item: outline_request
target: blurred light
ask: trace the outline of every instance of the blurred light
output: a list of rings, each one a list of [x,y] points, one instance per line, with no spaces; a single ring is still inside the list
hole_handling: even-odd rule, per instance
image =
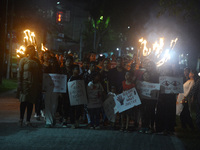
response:
[[[134,47],[131,47],[131,50],[134,50]]]
[[[199,71],[198,76],[200,76],[200,72]]]
[[[102,55],[104,54],[100,54],[100,57],[104,56]]]
[[[130,29],[130,26],[128,26],[128,29]]]
[[[103,20],[103,16],[102,17],[101,15],[100,20]]]
[[[126,50],[130,50],[129,47],[126,47]]]
[[[119,48],[116,48],[117,51],[119,51]]]
[[[59,5],[60,3],[58,0],[57,4]]]
[[[187,56],[189,55],[188,53]]]

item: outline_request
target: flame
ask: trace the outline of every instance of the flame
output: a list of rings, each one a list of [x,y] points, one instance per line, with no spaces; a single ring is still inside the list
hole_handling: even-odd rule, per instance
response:
[[[43,51],[47,51],[49,49],[47,48],[43,45],[43,44],[42,42],[41,45],[41,50]]]
[[[147,41],[142,38],[140,40],[139,38],[139,43],[140,41],[141,45],[145,45],[143,47],[143,56],[149,56],[151,52],[151,48],[148,49],[147,46]]]
[[[162,58],[156,62],[158,68],[159,67],[161,66],[170,59],[170,53],[173,49],[175,47],[176,43],[178,40],[178,38],[177,38],[173,40],[171,40],[170,47],[170,49],[168,49],[164,50],[164,39],[163,37],[159,39],[159,42],[156,41],[152,46],[152,51],[151,48],[147,48],[147,41],[143,39],[144,38],[139,39],[139,41],[143,47],[143,56],[148,56],[153,54],[158,60],[162,54]]]
[[[25,56],[25,54],[26,46],[31,45],[31,44],[35,46],[36,48],[36,44],[35,33],[30,31],[31,30],[27,29],[25,30],[24,31],[24,35],[25,33],[24,40],[25,46],[23,45],[21,45],[19,49],[16,49],[17,57],[20,57],[18,58],[23,57]]]
[[[16,49],[17,57],[19,57],[20,59],[20,57],[25,55],[25,50],[26,50],[25,46],[22,45],[22,47],[21,45],[19,49]]]
[[[35,33],[30,31],[31,30],[27,29],[24,31],[25,36],[24,39],[25,45],[31,45],[29,44],[35,45],[36,43],[35,37]]]

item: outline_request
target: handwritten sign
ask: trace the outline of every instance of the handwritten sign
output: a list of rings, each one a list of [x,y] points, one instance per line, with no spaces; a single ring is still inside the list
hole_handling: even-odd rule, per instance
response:
[[[155,83],[151,83],[143,81],[138,81],[136,84],[140,97],[141,98],[148,99],[152,99],[157,100],[159,96],[160,84]]]
[[[104,102],[103,105],[104,111],[109,121],[114,122],[115,122],[116,115],[115,115],[114,111],[115,103],[114,98],[115,94],[113,93],[109,93],[107,98]]]
[[[172,93],[176,94],[179,93],[183,93],[183,78],[181,77],[173,77],[165,76],[161,76],[159,78],[159,82],[161,87],[160,87],[161,89],[161,93],[169,94]]]
[[[70,103],[71,106],[85,104],[87,104],[87,98],[86,93],[84,80],[76,80],[68,82],[68,88]]]
[[[114,97],[114,98],[116,105],[114,109],[115,109],[115,113],[118,112],[120,113],[133,107],[136,106],[140,105],[141,103],[140,99],[137,92],[135,88],[132,88],[132,89],[125,91],[122,93]]]
[[[66,93],[66,89],[67,77],[66,75],[56,74],[45,74],[47,73],[43,74],[43,89],[44,91],[48,91],[48,92],[50,91],[58,93]]]

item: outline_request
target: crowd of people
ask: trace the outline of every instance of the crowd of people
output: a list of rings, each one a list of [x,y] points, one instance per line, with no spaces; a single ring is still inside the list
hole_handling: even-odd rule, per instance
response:
[[[101,123],[111,129],[119,130],[125,132],[129,132],[132,130],[136,130],[142,133],[151,133],[155,132],[172,134],[175,130],[176,122],[176,114],[180,116],[182,127],[194,129],[194,125],[191,116],[190,107],[192,102],[196,104],[197,108],[197,118],[196,120],[197,126],[200,130],[200,94],[199,79],[194,70],[185,69],[185,74],[184,93],[176,94],[159,94],[158,100],[141,98],[141,104],[116,115],[116,121],[112,122],[108,120],[102,106],[103,103],[109,94],[116,95],[135,87],[136,88],[137,81],[144,81],[152,83],[159,83],[159,76],[181,76],[173,65],[165,65],[158,69],[153,61],[144,61],[142,66],[138,67],[134,60],[124,63],[124,59],[118,56],[115,60],[116,67],[111,67],[112,60],[105,58],[98,62],[96,61],[95,57],[93,57],[83,59],[82,63],[76,63],[71,55],[66,55],[61,59],[50,51],[46,51],[40,54],[37,59],[36,54],[35,47],[31,45],[26,48],[27,57],[22,58],[19,63],[18,80],[19,78],[18,86],[20,105],[20,126],[24,126],[24,115],[27,108],[26,126],[32,126],[30,121],[33,109],[33,105],[35,104],[35,116],[38,121],[41,117],[45,117],[45,127],[49,128],[55,126],[58,121],[55,115],[59,113],[59,123],[64,127],[79,128],[80,119],[84,121],[88,124],[88,128],[95,129],[100,129]],[[64,74],[62,75],[67,75],[67,83],[76,80],[84,80],[88,100],[88,104],[72,106],[71,107],[68,90],[64,93],[56,93],[51,90],[45,91],[42,88],[43,73]]]

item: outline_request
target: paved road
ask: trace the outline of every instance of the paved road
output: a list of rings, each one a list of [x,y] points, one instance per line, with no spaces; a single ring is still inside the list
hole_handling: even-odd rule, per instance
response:
[[[52,150],[50,149],[59,150],[83,150],[81,149],[90,150],[152,150],[184,150],[182,142],[175,136],[168,136],[153,134],[141,134],[137,132],[125,133],[119,131],[105,130],[95,130],[87,129],[83,126],[82,128],[78,129],[63,128],[58,124],[56,128],[44,128],[44,122],[42,121],[39,122],[33,119],[32,120],[33,124],[37,127],[19,127],[17,123],[19,119],[19,103],[15,96],[14,91],[0,95],[0,149],[5,150],[18,149],[23,150],[33,150],[37,149]]]

